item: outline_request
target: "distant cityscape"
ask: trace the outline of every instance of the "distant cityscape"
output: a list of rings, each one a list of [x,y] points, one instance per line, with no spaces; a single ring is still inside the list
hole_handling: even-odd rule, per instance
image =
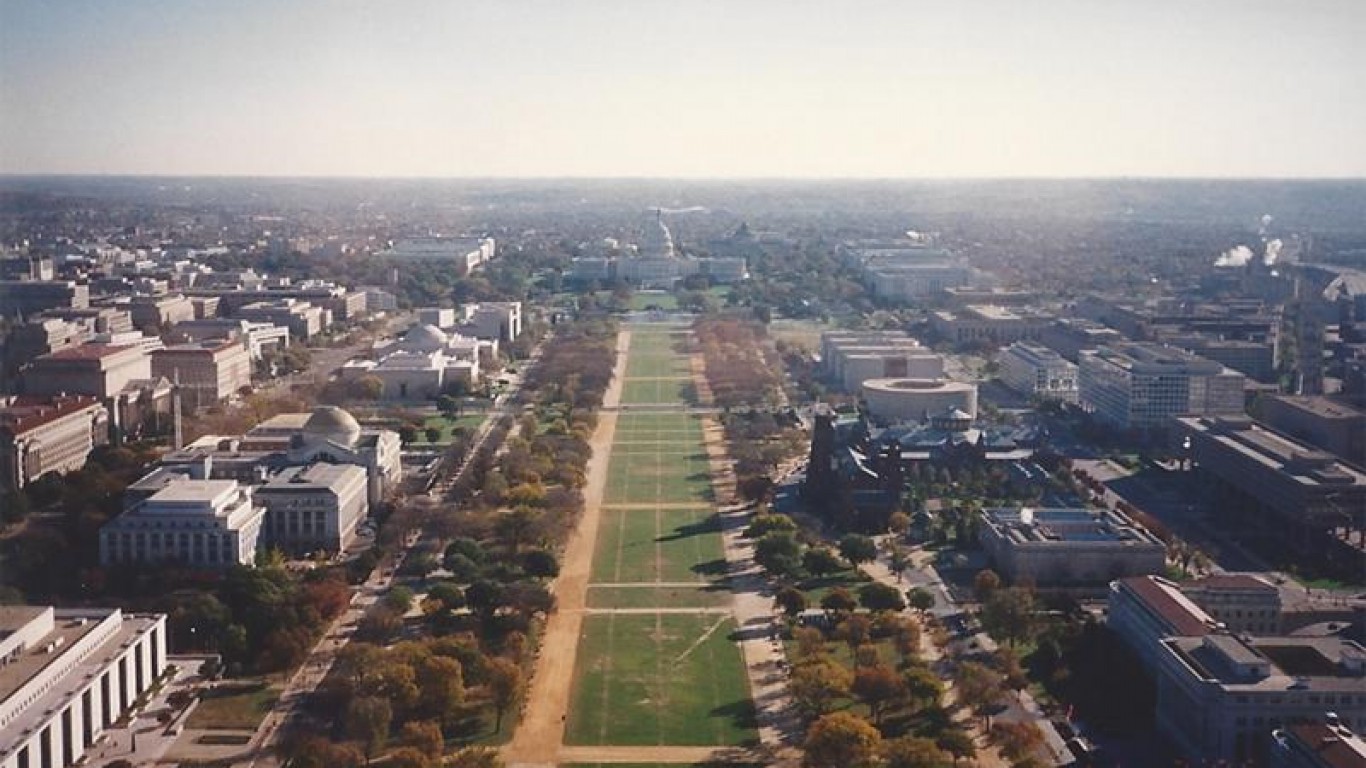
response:
[[[1366,364],[1366,185],[1359,182],[1128,181],[832,182],[321,181],[0,176],[0,768],[151,765],[438,766],[591,764],[1301,766],[1366,766]]]

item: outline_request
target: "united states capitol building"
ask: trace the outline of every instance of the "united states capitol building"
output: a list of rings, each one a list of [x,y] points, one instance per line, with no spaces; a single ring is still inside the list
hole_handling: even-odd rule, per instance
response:
[[[676,246],[673,236],[660,212],[656,212],[655,221],[646,227],[645,234],[639,245],[617,248],[615,242],[607,243],[608,252],[603,255],[578,257],[573,260],[571,269],[565,276],[566,281],[577,284],[623,282],[642,288],[671,289],[682,279],[695,275],[705,275],[711,284],[728,284],[748,279],[747,260],[737,257],[691,257]]]

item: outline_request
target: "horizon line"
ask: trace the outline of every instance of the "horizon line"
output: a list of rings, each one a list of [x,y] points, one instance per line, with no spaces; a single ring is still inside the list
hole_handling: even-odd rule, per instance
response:
[[[1132,174],[1094,175],[1042,175],[884,176],[779,176],[765,175],[743,176],[664,175],[402,175],[323,174],[155,173],[99,172],[0,172],[0,179],[215,179],[276,181],[293,180],[378,181],[538,181],[542,182],[643,181],[756,182],[800,182],[807,183],[854,182],[951,182],[1046,181],[1211,181],[1366,182],[1366,175],[1321,176],[1269,175],[1154,175]]]

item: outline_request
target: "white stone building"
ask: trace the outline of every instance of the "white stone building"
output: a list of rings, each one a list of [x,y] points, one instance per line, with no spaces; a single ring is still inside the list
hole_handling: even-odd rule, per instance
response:
[[[225,568],[233,564],[253,564],[260,540],[266,510],[254,502],[250,488],[232,480],[187,479],[174,479],[148,498],[104,525],[100,532],[101,564],[177,562],[196,567]]]
[[[158,614],[125,614],[118,609],[84,608],[56,609],[50,606],[0,606],[0,768],[63,768],[80,762],[89,750],[167,671],[166,616]]]
[[[1244,376],[1220,364],[1197,357],[1179,349],[1149,344],[1127,343],[1079,353],[1079,400],[1084,408],[1106,423],[1128,429],[1166,428],[1173,417],[1185,415],[1205,416],[1238,415],[1244,412]]]
[[[270,545],[290,554],[302,554],[322,550],[335,553],[344,549],[354,540],[358,524],[368,514],[367,477],[365,469],[357,465],[316,463],[305,467],[289,467],[277,472],[255,491],[255,501],[266,509],[266,537]]]
[[[1026,341],[1019,341],[1002,351],[997,360],[1000,370],[1000,379],[1004,384],[1020,394],[1040,399],[1076,403],[1078,399],[1077,366],[1069,362],[1056,352],[1040,344]]]

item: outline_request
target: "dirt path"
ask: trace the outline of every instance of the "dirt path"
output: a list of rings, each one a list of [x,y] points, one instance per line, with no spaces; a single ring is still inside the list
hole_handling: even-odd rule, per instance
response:
[[[620,402],[631,332],[622,330],[617,339],[617,359],[612,380],[604,396],[604,409],[599,413],[598,424],[590,441],[592,455],[587,468],[584,513],[578,527],[567,543],[560,575],[553,584],[558,608],[548,619],[542,640],[522,719],[510,743],[502,749],[504,760],[510,765],[554,765],[559,761],[569,703],[578,642],[582,626],[594,549],[601,519],[601,508],[607,481],[607,468],[617,423],[617,414],[606,407],[614,407]]]

